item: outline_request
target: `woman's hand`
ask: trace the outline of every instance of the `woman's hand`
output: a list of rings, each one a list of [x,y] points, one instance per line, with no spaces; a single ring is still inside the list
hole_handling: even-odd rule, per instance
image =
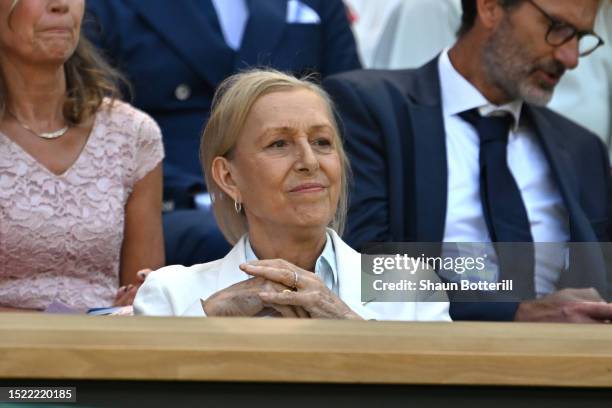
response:
[[[137,292],[139,288],[144,282],[149,273],[153,271],[150,269],[143,269],[136,274],[137,278],[137,283],[124,286],[118,289],[113,305],[114,307],[123,306],[128,306],[132,305]]]
[[[323,283],[314,273],[302,269],[282,259],[274,260],[260,260],[241,265],[241,269],[246,273],[255,277],[266,279],[293,289],[293,291],[262,291],[257,294],[263,302],[274,305],[282,305],[300,307],[307,311],[312,318],[344,319],[351,319],[362,320],[360,316],[354,312],[330,290]]]
[[[295,318],[309,318],[308,314],[303,308],[286,305],[269,303],[260,298],[259,293],[263,292],[270,293],[276,293],[284,291],[292,292],[287,286],[262,278],[256,277],[235,284],[229,287],[215,293],[203,302],[203,307],[207,316],[244,317],[262,316],[267,315]]]

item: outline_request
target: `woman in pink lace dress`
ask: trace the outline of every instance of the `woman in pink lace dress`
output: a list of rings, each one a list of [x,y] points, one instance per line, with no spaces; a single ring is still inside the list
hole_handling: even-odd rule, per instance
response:
[[[85,0],[0,0],[0,310],[31,309],[41,310],[56,300],[76,308],[98,307],[130,303],[139,281],[136,273],[141,269],[162,267],[164,260],[161,227],[161,162],[163,155],[160,130],[152,118],[115,98],[117,74],[102,61],[90,44],[79,36]]]

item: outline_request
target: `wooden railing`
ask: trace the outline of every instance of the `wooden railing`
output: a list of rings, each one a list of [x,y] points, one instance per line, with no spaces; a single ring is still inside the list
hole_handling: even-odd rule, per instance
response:
[[[8,379],[189,381],[400,384],[425,385],[485,385],[577,387],[612,387],[612,326],[580,325],[489,323],[425,323],[369,322],[261,319],[105,317],[66,316],[36,314],[0,314],[0,379]]]

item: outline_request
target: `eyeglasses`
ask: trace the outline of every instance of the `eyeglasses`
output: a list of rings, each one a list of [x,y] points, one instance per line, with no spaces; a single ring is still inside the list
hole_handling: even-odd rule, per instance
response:
[[[549,21],[549,28],[545,38],[548,44],[555,47],[561,46],[576,37],[578,39],[579,55],[581,58],[589,55],[599,47],[603,45],[604,41],[595,33],[592,31],[580,31],[572,25],[558,20],[549,14],[536,3],[532,0],[528,0],[528,2],[544,15]]]

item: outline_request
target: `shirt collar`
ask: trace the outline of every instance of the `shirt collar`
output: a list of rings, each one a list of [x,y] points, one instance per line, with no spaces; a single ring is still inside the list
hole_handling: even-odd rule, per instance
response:
[[[318,258],[315,265],[315,275],[322,277],[327,270],[332,272],[334,289],[338,287],[338,282],[337,265],[333,241],[329,233],[326,233],[326,244],[321,254]],[[247,234],[245,242],[245,254],[246,262],[254,261],[258,259],[252,248]]]
[[[469,110],[477,108],[482,116],[488,116],[497,114],[501,111],[511,114],[514,119],[513,131],[516,131],[519,127],[523,102],[519,100],[502,105],[495,105],[491,103],[481,94],[479,90],[460,74],[453,66],[448,55],[448,48],[441,53],[438,66],[441,86],[442,107],[444,116],[453,116]]]

